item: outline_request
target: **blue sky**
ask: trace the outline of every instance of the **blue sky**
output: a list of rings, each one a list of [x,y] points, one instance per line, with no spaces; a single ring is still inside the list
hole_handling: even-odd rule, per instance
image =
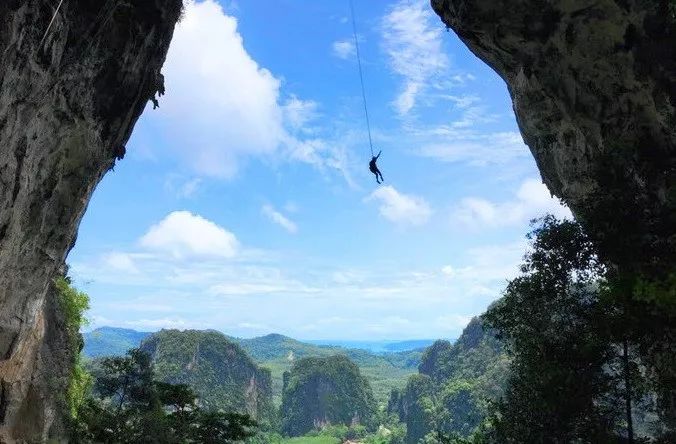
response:
[[[529,219],[546,213],[569,214],[548,193],[519,134],[504,81],[470,53],[452,32],[447,32],[426,1],[355,1],[356,17],[374,144],[383,151],[379,164],[386,182],[379,187],[367,167],[370,157],[347,0],[313,2],[300,0],[221,2],[206,0],[189,3],[177,28],[164,69],[167,92],[156,111],[147,106],[127,146],[127,157],[99,184],[80,227],[78,241],[68,260],[76,286],[90,294],[92,327],[109,325],[146,330],[165,328],[211,328],[246,337],[276,332],[302,339],[389,339],[457,337],[465,324],[497,298],[524,253]]]

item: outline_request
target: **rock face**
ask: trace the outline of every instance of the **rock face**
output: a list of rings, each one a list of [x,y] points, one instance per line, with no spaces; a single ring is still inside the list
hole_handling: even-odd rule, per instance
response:
[[[377,409],[371,386],[366,378],[361,375],[359,368],[347,357],[340,355],[325,357],[306,357],[295,362],[290,372],[285,372],[281,414],[283,432],[291,436],[300,436],[315,428],[339,424],[349,425],[358,423],[365,425],[369,424]]]
[[[416,444],[429,433],[440,427],[442,432],[466,437],[480,424],[487,414],[486,406],[482,400],[497,400],[503,392],[509,367],[509,359],[492,331],[484,329],[480,318],[473,318],[453,345],[443,340],[438,340],[424,351],[418,369],[419,373],[410,377],[402,391],[393,390],[388,402],[387,411],[396,415],[407,425],[406,444]],[[431,412],[430,406],[447,411],[453,420],[438,426]]]
[[[42,441],[59,433],[51,426],[57,422],[56,398],[59,391],[50,386],[50,373],[65,366],[66,359],[58,355],[65,347],[63,335],[58,334],[58,313],[49,288],[75,239],[77,227],[93,190],[102,177],[124,153],[124,146],[136,121],[148,100],[158,88],[159,72],[182,7],[181,0],[130,0],[125,2],[90,0],[64,1],[55,15],[55,2],[32,0],[3,0],[0,4],[0,442]]]
[[[431,0],[432,7],[448,27],[453,29],[471,50],[494,69],[507,83],[521,131],[536,160],[544,181],[553,194],[565,201],[596,239],[605,258],[625,269],[653,277],[660,277],[672,271],[676,256],[676,23],[674,16],[676,4],[671,0]]]
[[[199,403],[202,407],[215,410],[236,411],[249,414],[260,423],[268,425],[273,421],[275,413],[272,401],[272,379],[270,370],[258,367],[242,348],[228,339],[221,332],[190,330],[183,331],[173,330],[163,330],[146,338],[139,348],[150,354],[157,379],[168,383],[189,385],[198,396]]]

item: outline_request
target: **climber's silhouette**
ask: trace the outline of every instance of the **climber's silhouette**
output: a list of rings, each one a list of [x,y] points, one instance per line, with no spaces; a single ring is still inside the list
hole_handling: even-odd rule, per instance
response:
[[[377,161],[382,152],[381,150],[376,157],[374,155],[369,163],[369,169],[376,177],[377,183],[381,183],[384,179],[382,175],[376,164]]]

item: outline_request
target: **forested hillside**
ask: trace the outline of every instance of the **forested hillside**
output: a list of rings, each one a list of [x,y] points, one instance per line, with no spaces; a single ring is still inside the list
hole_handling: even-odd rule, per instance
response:
[[[408,376],[416,372],[423,349],[417,349],[383,353],[375,353],[360,349],[348,349],[336,346],[317,345],[303,342],[278,334],[271,334],[249,339],[225,336],[231,341],[238,344],[257,364],[270,369],[272,374],[273,396],[276,404],[281,404],[282,386],[282,374],[290,369],[296,359],[310,356],[323,357],[339,354],[347,356],[358,365],[361,371],[373,387],[375,397],[379,404],[384,405],[392,389],[403,387]],[[103,327],[84,334],[84,356],[95,357],[106,355],[122,355],[129,349],[139,346],[142,340],[151,334],[128,329]],[[418,341],[411,341],[410,345],[399,343],[398,348],[420,345]]]
[[[243,349],[247,351],[254,360],[271,369],[273,378],[273,391],[277,400],[281,402],[282,384],[282,376],[285,371],[289,370],[297,359],[308,357],[326,357],[338,354],[346,356],[354,362],[369,381],[373,388],[375,397],[379,403],[384,404],[390,392],[394,388],[403,386],[405,379],[415,371],[423,350],[414,350],[392,353],[377,354],[361,349],[347,349],[336,346],[322,346],[305,343],[279,334],[271,334],[265,336],[249,339],[236,339]]]
[[[283,403],[281,412],[283,432],[291,436],[299,436],[319,427],[338,424],[347,425],[370,425],[377,408],[369,382],[360,372],[358,367],[345,356],[336,355],[328,357],[308,357],[298,360],[289,372],[284,373]]]
[[[272,402],[272,382],[269,370],[258,366],[239,346],[231,341],[222,334],[214,331],[179,330],[163,330],[146,338],[139,348],[150,355],[156,377],[160,381],[173,384],[186,384],[194,390],[199,399],[199,404],[207,408],[247,413],[262,423],[271,423],[276,415]]]
[[[488,412],[487,400],[497,400],[504,389],[509,366],[509,361],[500,342],[496,339],[493,332],[484,328],[480,319],[474,318],[467,326],[456,343],[452,345],[447,341],[438,341],[424,351],[419,367],[419,374],[412,376],[403,390],[393,390],[388,406],[388,411],[397,415],[401,421],[407,425],[406,443],[415,444],[427,435],[439,432],[449,435],[456,434],[467,437],[483,420]]]

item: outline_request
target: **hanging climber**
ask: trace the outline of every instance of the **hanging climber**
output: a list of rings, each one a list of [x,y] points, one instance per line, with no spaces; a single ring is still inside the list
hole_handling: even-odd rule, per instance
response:
[[[382,174],[378,168],[376,163],[382,152],[381,150],[377,156],[373,156],[373,147],[366,96],[362,66],[359,45],[359,41],[357,35],[355,16],[353,1],[349,0],[352,22],[353,32],[356,55],[362,96],[365,117],[368,134],[369,146],[372,157],[369,163],[369,169],[376,177],[377,184],[381,184],[384,180]]]
[[[382,152],[381,150],[376,157],[374,155],[369,163],[369,169],[376,177],[377,183],[379,184],[385,181],[383,177],[382,174],[378,168],[376,163],[378,159]]]

